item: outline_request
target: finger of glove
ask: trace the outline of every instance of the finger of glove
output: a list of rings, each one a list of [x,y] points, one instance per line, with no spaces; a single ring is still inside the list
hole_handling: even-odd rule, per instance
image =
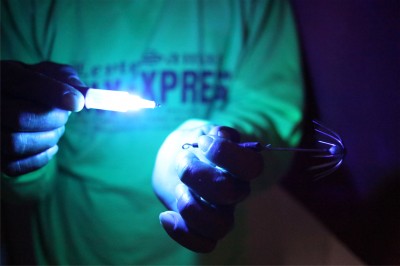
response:
[[[64,126],[68,119],[69,112],[61,109],[48,107],[31,102],[28,102],[23,100],[9,99],[10,98],[4,100],[1,107],[1,122],[2,128],[5,128],[11,131],[24,132],[35,132],[52,130]]]
[[[38,72],[50,77],[52,77],[57,80],[64,82],[68,84],[79,86],[85,86],[85,84],[80,80],[77,72],[72,66],[63,64],[59,64],[51,62],[42,62],[40,63],[32,66],[32,68]]]
[[[185,223],[190,229],[201,235],[211,239],[217,240],[223,238],[233,227],[234,222],[233,207],[229,207],[225,208],[212,206],[201,201],[192,194],[184,184],[178,185],[176,190],[177,200],[177,208]]]
[[[1,163],[2,168],[2,172],[10,176],[16,176],[28,173],[38,169],[44,166],[51,160],[58,150],[58,146],[54,146],[42,152],[29,157],[15,160],[2,160]]]
[[[188,228],[183,219],[178,213],[171,211],[167,211],[160,214],[159,218],[161,223],[163,227],[170,237],[183,246],[195,252],[204,253],[208,253],[215,249],[216,241],[199,235],[194,232]]]
[[[242,147],[238,144],[228,140],[214,136],[206,135],[198,137],[198,145],[203,155],[211,162],[227,171],[239,179],[247,180],[251,180],[257,177],[261,172],[263,168],[263,160],[261,154],[253,150]]]
[[[247,181],[243,181],[233,177],[228,173],[205,162],[201,161],[192,153],[188,152],[183,152],[178,158],[177,169],[177,173],[182,182],[185,184],[199,196],[203,198],[209,203],[217,205],[229,205],[237,203],[247,197],[250,192],[250,186]]]
[[[230,127],[224,126],[216,126],[209,131],[208,135],[215,136],[229,140],[236,143],[240,142],[241,137],[239,132],[236,130]]]
[[[20,133],[10,132],[2,132],[1,136],[2,150],[3,158],[19,158],[24,157],[42,152],[56,145],[63,134],[65,130],[65,127],[61,127],[56,129],[48,131],[40,132],[24,132]]]
[[[2,69],[2,76],[1,83],[2,93],[14,96],[13,97],[35,102],[45,105],[71,111],[78,111],[82,109],[84,104],[84,99],[82,94],[78,90],[67,84],[26,67],[26,65],[11,61],[3,61],[1,65]]]

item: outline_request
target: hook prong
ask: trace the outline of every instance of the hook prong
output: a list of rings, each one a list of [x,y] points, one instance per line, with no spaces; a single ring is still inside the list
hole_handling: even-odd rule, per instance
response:
[[[198,148],[198,143],[186,143],[182,145],[182,149],[187,149],[191,147],[194,148]]]

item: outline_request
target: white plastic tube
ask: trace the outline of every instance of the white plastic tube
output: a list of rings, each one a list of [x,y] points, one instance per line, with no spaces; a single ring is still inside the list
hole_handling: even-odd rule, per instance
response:
[[[113,111],[121,112],[134,111],[145,108],[154,108],[158,106],[154,101],[142,99],[141,97],[134,95],[124,91],[116,91],[99,89],[89,88],[86,93],[85,98],[85,107],[89,109],[97,109]]]

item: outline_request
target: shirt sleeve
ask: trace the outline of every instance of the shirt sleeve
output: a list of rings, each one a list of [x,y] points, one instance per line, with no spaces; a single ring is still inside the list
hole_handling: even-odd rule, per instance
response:
[[[55,9],[54,2],[46,0],[36,1],[12,0],[13,1],[3,0],[1,4],[1,60],[15,60],[30,64],[40,62],[49,58],[50,48],[53,40],[55,23],[53,17],[55,13],[53,9]]]
[[[22,175],[15,177],[11,177],[1,172],[1,199],[8,202],[17,203],[30,203],[39,201],[45,198],[52,189],[53,181],[57,168],[56,161],[53,159],[45,166],[35,171]]]
[[[216,123],[232,126],[251,138],[276,146],[294,146],[298,144],[301,134],[299,125],[302,119],[303,107],[303,84],[297,35],[291,9],[289,3],[285,1],[245,1],[246,23],[247,33],[245,37],[245,45],[236,71],[233,76],[233,83],[228,104],[222,112],[215,112],[211,120]],[[271,175],[280,175],[288,166],[290,154],[275,153],[265,152],[266,162]],[[272,167],[277,171],[271,171]]]

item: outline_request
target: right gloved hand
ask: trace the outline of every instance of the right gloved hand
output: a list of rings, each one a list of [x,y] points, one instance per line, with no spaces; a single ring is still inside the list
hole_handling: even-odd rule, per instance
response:
[[[263,168],[263,158],[261,154],[253,150],[242,147],[238,144],[240,140],[240,133],[233,128],[222,126],[216,126],[206,121],[189,120],[168,136],[159,150],[153,172],[153,188],[157,196],[169,210],[160,214],[160,222],[170,237],[185,247],[196,252],[208,253],[214,250],[219,240],[225,237],[234,225],[235,206],[244,199],[250,192],[250,181],[256,178],[261,172]],[[183,149],[182,144],[198,142],[198,149]]]
[[[72,67],[49,62],[45,62],[33,65],[29,65],[14,61],[1,61],[1,153],[2,157],[1,162],[2,172],[10,176],[16,176],[28,173],[45,166],[58,151],[57,143],[64,132],[65,126],[71,111],[80,111],[84,104],[84,97],[80,92],[67,84],[83,85],[76,72]]]

